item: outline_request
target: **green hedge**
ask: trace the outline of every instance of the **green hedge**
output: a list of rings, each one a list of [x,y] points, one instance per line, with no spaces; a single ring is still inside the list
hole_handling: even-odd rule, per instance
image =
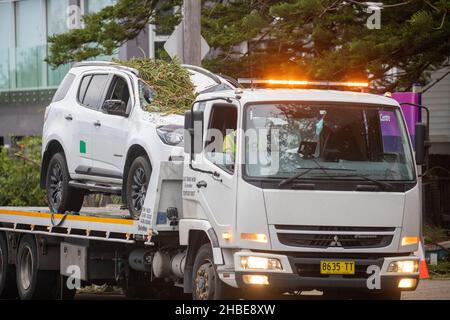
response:
[[[17,142],[17,145],[10,149],[0,148],[0,206],[46,206],[45,191],[39,188],[41,152],[41,137],[27,137]]]

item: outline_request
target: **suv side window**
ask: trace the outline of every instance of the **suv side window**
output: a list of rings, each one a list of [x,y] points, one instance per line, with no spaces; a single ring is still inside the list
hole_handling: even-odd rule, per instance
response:
[[[83,77],[80,85],[79,94],[78,98],[80,103],[85,106],[89,108],[99,110],[103,99],[103,93],[109,76],[106,74],[95,74]]]
[[[129,88],[126,80],[120,76],[114,75],[114,76],[112,80],[107,94],[105,98],[105,100],[120,100],[124,102],[127,106],[128,111],[129,110],[131,102]]]
[[[67,73],[67,74],[62,81],[60,85],[54,95],[52,102],[56,102],[61,100],[65,98],[65,97],[75,78],[75,75],[71,73]]]
[[[82,105],[86,92],[86,90],[92,77],[91,75],[87,75],[82,78],[78,92],[78,100]]]
[[[210,120],[208,127],[207,135],[205,145],[205,156],[216,165],[229,173],[233,173],[234,169],[236,148],[237,112],[236,106],[232,105],[217,104],[212,106]]]

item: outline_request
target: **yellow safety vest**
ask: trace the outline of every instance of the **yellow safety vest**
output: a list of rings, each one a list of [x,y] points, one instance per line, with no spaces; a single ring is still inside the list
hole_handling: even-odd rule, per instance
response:
[[[236,131],[232,131],[232,132],[226,135],[224,139],[223,146],[223,152],[226,153],[232,154],[233,156],[234,157],[236,153]]]

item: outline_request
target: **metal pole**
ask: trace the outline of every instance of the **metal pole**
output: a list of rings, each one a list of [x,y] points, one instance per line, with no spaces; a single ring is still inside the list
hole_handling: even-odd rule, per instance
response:
[[[199,66],[201,65],[201,25],[200,21],[201,15],[201,0],[184,0],[184,7],[183,30],[184,35],[183,38],[183,63],[188,64]]]

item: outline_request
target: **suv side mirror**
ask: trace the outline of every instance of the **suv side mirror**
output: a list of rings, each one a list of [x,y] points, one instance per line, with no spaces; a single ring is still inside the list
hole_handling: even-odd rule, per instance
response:
[[[127,115],[127,108],[125,102],[121,100],[113,99],[111,100],[106,100],[103,104],[102,109],[107,113],[112,115],[125,116]]]
[[[428,148],[430,147],[430,143],[428,140],[428,128],[426,124],[422,123],[416,123],[415,128],[415,152],[416,164],[419,165],[423,165],[427,162],[426,161],[428,153]]]
[[[192,155],[195,154],[199,154],[203,149],[203,111],[185,111],[184,134],[184,151]]]

